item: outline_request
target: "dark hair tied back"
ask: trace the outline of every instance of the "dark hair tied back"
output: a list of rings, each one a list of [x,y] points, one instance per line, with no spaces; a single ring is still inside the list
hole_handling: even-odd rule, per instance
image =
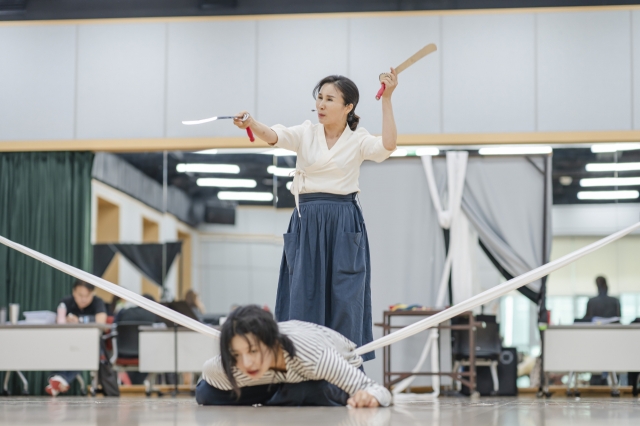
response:
[[[313,90],[313,96],[315,100],[319,92],[325,84],[333,84],[342,94],[345,105],[353,104],[353,108],[347,116],[347,123],[352,131],[355,131],[360,121],[360,117],[354,113],[359,100],[359,90],[353,81],[346,77],[339,75],[331,75],[326,77],[316,84]]]

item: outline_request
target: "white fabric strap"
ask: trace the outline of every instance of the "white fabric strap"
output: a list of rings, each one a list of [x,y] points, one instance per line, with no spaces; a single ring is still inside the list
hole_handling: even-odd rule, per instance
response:
[[[463,302],[453,306],[437,314],[417,322],[356,349],[356,353],[361,355],[397,342],[433,327],[452,318],[498,298],[510,292],[539,279],[607,245],[640,228],[639,222],[622,230],[573,252],[512,279],[502,284],[485,291]]]
[[[305,184],[306,174],[304,170],[297,168],[289,175],[294,177],[293,182],[291,188],[291,193],[294,195],[296,207],[297,208],[298,216],[301,217],[299,202],[299,196],[304,188]]]
[[[408,326],[356,349],[356,353],[361,355],[394,343],[433,327],[462,313],[473,309],[543,277],[558,269],[563,267],[640,228],[639,222],[622,230],[560,258],[517,277],[507,282],[481,293],[466,301],[451,307],[437,314]],[[0,236],[1,243],[35,259],[120,297],[156,314],[193,330],[214,338],[219,338],[219,331],[139,295],[131,291],[100,278]]]
[[[435,209],[438,215],[438,219],[441,227],[446,229],[450,228],[455,217],[460,210],[461,202],[468,159],[468,152],[464,151],[451,151],[446,154],[448,182],[447,180],[448,198],[448,205],[447,210],[443,209],[438,190],[436,184],[433,169],[432,156],[422,156],[421,158],[426,176],[430,194]]]
[[[98,277],[33,250],[0,236],[0,243],[1,243],[76,278],[93,285],[160,316],[188,328],[214,338],[219,338],[220,332],[202,323],[164,306],[156,302],[150,300],[123,287],[116,285]]]

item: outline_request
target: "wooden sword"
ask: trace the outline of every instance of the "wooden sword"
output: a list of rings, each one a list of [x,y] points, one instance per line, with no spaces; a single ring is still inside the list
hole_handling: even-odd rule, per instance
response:
[[[399,74],[424,57],[429,54],[434,52],[438,49],[435,44],[431,43],[422,48],[417,52],[410,57],[397,67],[395,69],[397,74]],[[376,96],[376,100],[380,99],[385,90],[385,84],[381,82],[381,87]],[[379,75],[381,77],[387,73],[384,73]]]

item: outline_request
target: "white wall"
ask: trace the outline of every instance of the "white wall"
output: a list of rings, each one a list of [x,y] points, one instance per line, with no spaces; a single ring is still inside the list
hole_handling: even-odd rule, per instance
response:
[[[124,23],[120,20],[55,25],[26,23],[0,24],[0,141],[74,139],[242,136],[234,127],[225,122],[204,126],[180,126],[182,119],[205,117],[247,109],[264,122],[291,125],[313,118],[311,90],[317,81],[331,72],[352,76],[362,93],[358,110],[364,127],[375,133],[381,132],[380,104],[373,99],[378,87],[378,74],[397,64],[427,43],[436,42],[439,50],[402,74],[394,105],[400,134],[623,130],[639,129],[640,108],[634,108],[640,101],[640,10],[555,11],[556,13],[514,10],[510,12],[454,14],[433,12],[408,15],[312,15],[282,19],[246,17],[172,20]]]
[[[601,274],[607,278],[611,295],[618,295],[625,293],[640,293],[640,263],[637,258],[640,251],[640,233],[636,232],[604,247],[551,274],[548,281],[548,296],[596,295],[595,278]],[[552,214],[554,235],[551,256],[552,260],[579,249],[640,220],[640,204],[622,204],[560,205],[553,207]]]
[[[98,181],[92,180],[92,244],[96,239],[97,215],[97,201],[98,197],[117,205],[119,209],[119,242],[138,244],[143,243],[143,218],[149,219],[159,224],[159,236],[160,242],[177,241],[178,231],[191,234],[192,240],[192,286],[196,292],[201,290],[198,286],[200,269],[196,266],[199,253],[199,244],[198,233],[192,228],[179,221],[172,215],[164,215],[128,195]],[[141,293],[141,284],[142,274],[123,257],[120,257],[118,281],[120,285],[137,293]],[[169,271],[167,277],[167,286],[171,298],[176,294],[178,279],[178,262],[174,262],[173,266]]]
[[[640,220],[640,203],[623,203],[619,204],[600,204],[578,205],[554,205],[552,211],[552,224],[554,236],[604,236],[609,235],[633,224]]]
[[[236,213],[236,225],[202,225],[198,228],[199,236],[199,257],[198,266],[200,281],[201,298],[208,311],[218,313],[227,313],[232,304],[247,304],[252,303],[268,306],[273,313],[275,306],[275,302],[283,244],[282,234],[286,232],[292,209],[277,209],[266,207],[238,206]]]

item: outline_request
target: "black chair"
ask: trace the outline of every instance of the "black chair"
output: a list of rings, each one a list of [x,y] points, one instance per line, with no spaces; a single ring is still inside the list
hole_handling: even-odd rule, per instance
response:
[[[131,372],[135,372],[139,371],[139,326],[151,326],[154,322],[146,321],[124,321],[114,324],[114,329],[111,334],[113,351],[110,361],[115,371]]]
[[[492,395],[497,395],[499,388],[498,367],[500,355],[502,351],[499,329],[499,324],[495,323],[484,323],[485,326],[476,328],[475,341],[475,366],[486,366],[490,368],[493,387]],[[456,330],[452,332],[454,338],[454,342],[452,350],[452,354],[455,361],[453,371],[456,372],[462,367],[471,365],[469,360],[470,354],[469,335],[468,331]]]

